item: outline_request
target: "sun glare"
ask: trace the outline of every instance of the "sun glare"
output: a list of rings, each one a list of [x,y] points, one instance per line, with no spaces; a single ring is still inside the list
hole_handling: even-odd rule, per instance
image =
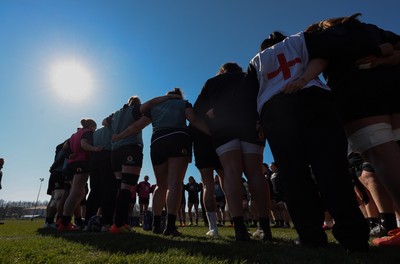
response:
[[[70,100],[81,100],[87,98],[91,91],[93,87],[93,80],[91,75],[87,68],[82,65],[82,64],[75,60],[67,60],[54,65],[51,70],[51,74],[50,78],[51,86],[61,97]]]

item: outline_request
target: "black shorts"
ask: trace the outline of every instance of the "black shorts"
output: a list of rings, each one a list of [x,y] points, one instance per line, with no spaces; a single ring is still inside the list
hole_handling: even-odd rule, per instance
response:
[[[212,168],[216,170],[222,169],[222,167],[218,156],[215,151],[215,149],[212,142],[212,138],[210,136],[203,134],[199,132],[193,136],[193,146],[195,161],[195,165],[197,169]]]
[[[49,179],[47,193],[49,195],[51,195],[54,190],[63,189],[64,189],[64,180],[62,171],[55,171],[51,173]]]
[[[118,172],[122,171],[122,165],[127,166],[139,167],[140,168],[142,167],[143,155],[143,146],[141,145],[136,144],[132,145],[129,145],[123,146],[117,149],[112,151],[111,158],[112,165],[114,172]]]
[[[147,197],[139,197],[139,204],[142,205],[142,204],[145,205],[149,205],[149,197],[145,198]]]
[[[67,164],[65,176],[67,181],[72,181],[75,174],[85,174],[90,172],[90,166],[89,161],[78,161],[76,162],[75,162]]]
[[[387,115],[395,113],[400,113],[400,105],[399,101],[400,95],[399,83],[396,79],[400,72],[393,71],[393,68],[381,67],[381,69],[365,70],[359,73],[358,74],[356,79],[359,82],[352,81],[342,87],[338,86],[332,90],[336,104],[339,110],[341,117],[345,123],[351,121],[372,116]]]
[[[151,149],[151,158],[153,166],[161,164],[167,162],[168,158],[173,157],[192,157],[192,143],[190,135],[184,131],[173,131],[169,130],[153,134],[152,138]]]
[[[225,197],[218,197],[214,198],[216,199],[217,208],[220,209],[224,209],[226,205],[226,201]]]
[[[197,198],[198,199],[194,198],[188,198],[188,204],[198,204],[199,203],[199,199]]]

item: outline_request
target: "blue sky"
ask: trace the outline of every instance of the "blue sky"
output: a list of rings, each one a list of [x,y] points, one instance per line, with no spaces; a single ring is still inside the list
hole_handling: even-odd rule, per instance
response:
[[[271,32],[278,29],[290,35],[305,29],[308,25],[321,19],[361,12],[363,21],[376,24],[385,29],[400,33],[400,23],[398,17],[400,1],[344,0],[326,2],[313,0],[263,1],[216,0],[192,1],[165,0],[145,1],[89,1],[65,0],[54,1],[2,0],[0,4],[0,112],[2,123],[0,131],[0,156],[5,158],[4,174],[0,199],[9,200],[35,200],[40,186],[39,178],[45,178],[39,200],[45,200],[49,198],[45,193],[49,176],[48,170],[54,158],[55,146],[65,140],[79,127],[81,118],[88,117],[95,119],[99,125],[103,118],[121,107],[131,95],[139,95],[143,102],[162,94],[174,87],[181,87],[189,101],[194,102],[204,82],[215,74],[220,65],[229,61],[235,61],[245,68],[258,49],[259,43]],[[51,70],[57,63],[72,60],[78,62],[89,72],[93,80],[93,88],[87,99],[73,100],[58,95],[50,81]],[[144,129],[145,152],[141,180],[147,173],[151,183],[155,182],[149,155],[151,127]],[[199,173],[191,163],[186,176],[192,175],[199,180]],[[269,163],[273,160],[267,147],[264,160]]]

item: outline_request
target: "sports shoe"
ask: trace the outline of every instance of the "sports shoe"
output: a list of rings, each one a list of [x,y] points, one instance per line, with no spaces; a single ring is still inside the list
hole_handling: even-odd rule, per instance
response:
[[[43,225],[43,229],[53,230],[57,230],[57,228],[56,223],[46,223]]]
[[[285,223],[285,224],[282,225],[281,228],[291,228],[290,224]]]
[[[276,222],[275,224],[270,227],[272,228],[281,228],[282,226],[280,223]]]
[[[378,225],[371,229],[370,234],[370,236],[375,237],[380,237],[387,236],[389,231],[390,230],[388,230],[383,226],[379,224],[380,225]]]
[[[377,246],[395,246],[400,247],[400,228],[398,228],[388,232],[388,234],[389,236],[382,237],[380,238],[376,238],[372,240],[372,243]]]
[[[111,226],[109,225],[103,225],[100,230],[100,232],[111,232]]]
[[[206,236],[210,238],[214,238],[219,236],[218,231],[218,229],[213,229],[209,230],[206,234]]]
[[[118,227],[114,224],[113,224],[110,230],[111,233],[115,234],[128,233],[132,233],[132,229],[129,227],[125,225],[124,225],[120,227]]]
[[[166,229],[163,231],[163,235],[168,236],[174,236],[172,237],[182,236],[182,233],[180,232],[175,228],[173,229]]]
[[[73,231],[77,230],[75,226],[71,223],[70,223],[66,226],[61,223],[60,223],[57,228],[57,230],[62,232],[65,231]]]
[[[256,239],[261,239],[259,240],[263,239],[264,235],[264,234],[263,230],[259,229],[257,229],[253,234],[252,232],[252,237]]]

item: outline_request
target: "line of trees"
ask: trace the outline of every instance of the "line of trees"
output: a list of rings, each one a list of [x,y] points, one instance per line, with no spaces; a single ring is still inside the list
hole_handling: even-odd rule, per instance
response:
[[[37,205],[35,201],[7,201],[0,199],[0,218],[4,219],[5,218],[18,218],[25,214],[23,209],[35,207],[43,206],[47,206],[48,202],[49,201],[39,201],[38,200]]]

